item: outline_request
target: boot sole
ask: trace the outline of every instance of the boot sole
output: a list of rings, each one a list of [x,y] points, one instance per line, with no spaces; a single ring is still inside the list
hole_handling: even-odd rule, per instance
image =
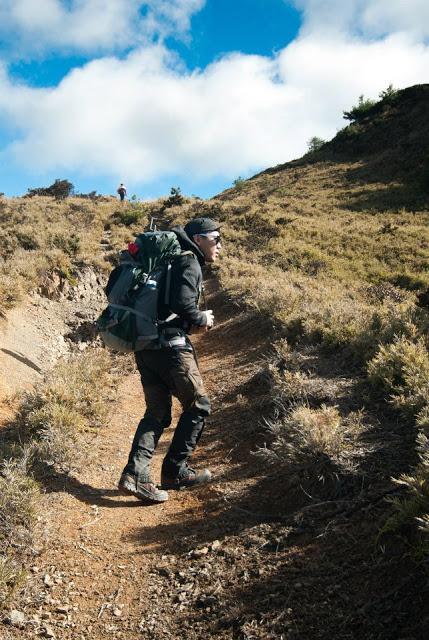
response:
[[[131,495],[136,498],[140,500],[152,503],[162,503],[168,501],[168,495],[164,498],[160,499],[155,498],[150,492],[145,493],[143,492],[139,492],[130,488],[125,485],[118,485],[118,489],[119,493],[126,496]]]

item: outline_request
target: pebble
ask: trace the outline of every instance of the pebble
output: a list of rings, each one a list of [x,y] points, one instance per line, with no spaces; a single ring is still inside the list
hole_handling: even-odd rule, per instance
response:
[[[49,574],[45,574],[43,581],[46,586],[48,587],[52,587],[54,583],[51,576]]]
[[[66,614],[69,612],[70,608],[70,606],[66,605],[64,606],[58,606],[56,609],[57,612],[59,613]]]
[[[18,610],[14,609],[10,613],[7,619],[8,623],[13,626],[18,627],[20,628],[24,626],[26,621],[26,617],[24,613]]]

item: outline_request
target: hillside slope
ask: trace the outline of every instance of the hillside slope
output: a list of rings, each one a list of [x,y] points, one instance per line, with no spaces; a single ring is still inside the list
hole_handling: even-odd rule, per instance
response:
[[[122,463],[123,443],[143,409],[136,378],[124,364],[111,363],[123,372],[110,422],[76,436],[76,452],[103,449],[102,456],[89,456],[70,476],[54,465],[31,470],[46,491],[43,504],[51,524],[53,545],[30,552],[33,576],[15,603],[23,615],[22,630],[3,626],[4,637],[32,637],[34,631],[62,638],[164,638],[277,639],[281,638],[419,640],[429,634],[427,565],[429,508],[428,492],[429,376],[428,330],[429,206],[425,183],[429,91],[426,85],[398,92],[394,99],[377,104],[358,124],[352,124],[318,152],[267,170],[208,201],[132,203],[121,209],[114,201],[56,203],[48,199],[7,201],[3,207],[3,235],[9,239],[3,268],[20,276],[22,260],[35,265],[33,282],[55,269],[75,287],[82,261],[105,274],[118,249],[154,216],[162,228],[197,215],[211,215],[222,221],[223,259],[210,273],[209,303],[214,309],[218,327],[197,345],[215,409],[196,460],[215,469],[215,483],[194,493],[180,492],[166,507],[132,508],[137,503],[118,498],[114,485]],[[34,210],[42,225],[47,211],[56,233],[39,232],[38,247],[28,241]],[[14,302],[1,292],[8,307]],[[18,420],[8,428],[23,428]]]

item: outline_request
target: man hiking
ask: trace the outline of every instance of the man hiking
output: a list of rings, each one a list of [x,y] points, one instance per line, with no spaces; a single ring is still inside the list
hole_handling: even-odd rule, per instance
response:
[[[177,226],[172,229],[178,239],[182,252],[172,261],[170,289],[168,304],[165,304],[165,282],[160,291],[159,321],[167,320],[162,329],[160,337],[161,349],[136,351],[135,356],[145,395],[146,411],[136,430],[128,460],[118,484],[119,491],[153,503],[164,502],[169,498],[166,489],[179,489],[203,484],[210,481],[212,475],[208,469],[196,470],[189,466],[188,462],[201,436],[206,418],[210,413],[210,402],[203,384],[195,352],[189,337],[189,332],[205,332],[213,326],[214,316],[211,310],[199,311],[198,304],[202,288],[202,266],[217,259],[221,249],[221,241],[218,223],[209,218],[194,218],[183,227]],[[160,489],[152,480],[150,467],[153,454],[163,430],[171,424],[172,395],[178,398],[183,410],[177,425],[169,448],[162,465]]]
[[[127,192],[125,185],[122,183],[121,182],[118,188],[117,187],[117,192],[120,198],[120,200],[122,203],[125,199]]]

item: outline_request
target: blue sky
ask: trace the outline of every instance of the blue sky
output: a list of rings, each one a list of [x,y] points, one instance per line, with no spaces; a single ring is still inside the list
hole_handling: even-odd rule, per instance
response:
[[[80,192],[113,193],[119,181],[124,181],[130,192],[147,199],[168,193],[171,186],[180,186],[184,193],[208,197],[229,186],[238,175],[247,177],[262,169],[302,155],[312,135],[330,139],[343,124],[342,110],[353,105],[361,93],[374,98],[391,83],[397,88],[428,81],[429,57],[429,2],[421,0],[363,0],[99,0],[0,0],[0,190],[9,195],[21,195],[30,187],[47,186],[56,178],[69,178]]]

